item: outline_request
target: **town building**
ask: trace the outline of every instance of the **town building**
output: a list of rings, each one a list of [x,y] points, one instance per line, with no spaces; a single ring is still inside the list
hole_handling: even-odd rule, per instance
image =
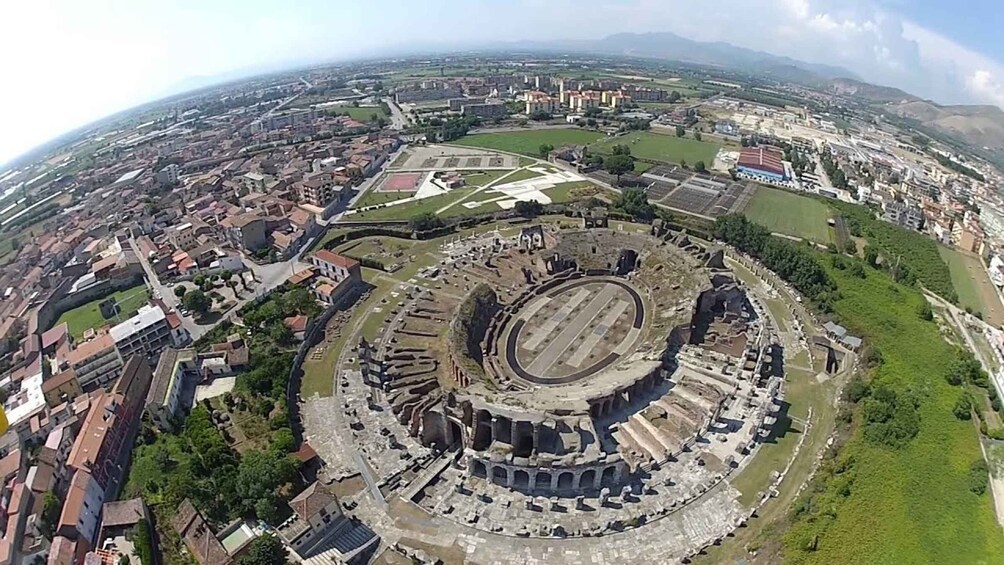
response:
[[[476,116],[485,119],[491,119],[501,117],[505,117],[508,113],[505,105],[500,102],[493,102],[491,103],[486,103],[464,104],[461,109],[462,115]]]
[[[539,113],[543,113],[552,114],[556,112],[560,109],[560,105],[558,99],[544,92],[536,91],[531,91],[526,94],[526,99],[525,114],[532,115]]]
[[[55,531],[57,535],[65,537],[80,544],[89,549],[93,546],[98,530],[101,511],[105,498],[105,490],[91,474],[85,470],[77,470],[72,477],[70,484]]]
[[[73,371],[80,386],[86,390],[105,385],[118,375],[124,364],[111,334],[102,334],[90,340],[77,344],[76,348],[70,351],[66,359],[68,369]]]
[[[329,278],[336,282],[340,282],[347,279],[362,280],[360,263],[354,259],[348,258],[327,250],[321,250],[310,257],[310,261],[319,275]]]
[[[75,372],[71,369],[67,369],[43,381],[41,389],[47,403],[50,407],[54,407],[64,402],[70,401],[84,393]]]
[[[146,410],[150,415],[153,422],[158,428],[164,431],[174,430],[174,419],[178,412],[181,402],[181,393],[184,387],[185,380],[197,376],[199,368],[195,349],[187,349],[179,350],[167,347],[161,354],[154,372],[149,394],[146,400]]]
[[[785,183],[790,179],[783,162],[783,155],[780,150],[767,146],[760,146],[756,147],[747,147],[742,149],[736,165],[736,173],[744,175],[753,180],[770,183]]]
[[[224,219],[221,223],[227,239],[235,248],[247,251],[256,251],[269,245],[267,236],[266,223],[264,218],[253,213],[246,213],[233,217]]]
[[[162,309],[150,304],[141,307],[135,316],[111,328],[109,332],[121,357],[127,359],[135,354],[149,356],[157,354],[165,347],[172,345],[172,332],[165,313]]]
[[[892,200],[883,204],[883,208],[882,219],[886,221],[905,228],[913,230],[919,230],[923,224],[923,214],[919,207],[902,202]]]
[[[302,559],[307,559],[318,554],[328,546],[334,546],[339,551],[339,562],[354,562],[353,557],[360,554],[365,548],[379,541],[375,534],[360,524],[354,523],[342,513],[337,497],[318,482],[314,482],[288,502],[295,514],[278,527],[278,532],[283,541]]]

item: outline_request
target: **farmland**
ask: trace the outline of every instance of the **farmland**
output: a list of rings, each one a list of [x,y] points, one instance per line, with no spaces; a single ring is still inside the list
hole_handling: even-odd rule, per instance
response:
[[[601,138],[603,134],[593,131],[577,129],[543,129],[469,135],[451,143],[459,145],[517,153],[539,158],[541,145],[550,145],[556,147],[568,144],[587,145]]]
[[[766,227],[774,232],[810,240],[825,245],[831,241],[827,222],[831,215],[829,208],[823,203],[817,200],[782,190],[765,187],[760,187],[744,213],[749,219]]]

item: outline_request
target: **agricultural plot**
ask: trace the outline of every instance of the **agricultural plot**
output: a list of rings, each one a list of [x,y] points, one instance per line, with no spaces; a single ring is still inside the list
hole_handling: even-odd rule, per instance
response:
[[[744,213],[749,219],[766,227],[774,232],[810,240],[825,245],[831,241],[828,221],[832,213],[825,204],[817,200],[782,190],[760,186]]]

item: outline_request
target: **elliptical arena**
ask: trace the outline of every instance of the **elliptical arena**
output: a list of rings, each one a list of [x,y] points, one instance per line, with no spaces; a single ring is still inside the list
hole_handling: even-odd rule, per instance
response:
[[[740,502],[728,479],[749,464],[779,418],[785,392],[784,347],[800,340],[781,339],[765,304],[768,282],[750,289],[727,266],[725,251],[654,226],[608,227],[606,219],[585,217],[574,227],[544,223],[450,239],[439,247],[436,261],[364,315],[381,323],[375,339],[366,340],[356,326],[336,368],[334,397],[306,401],[303,418],[308,439],[325,461],[326,481],[342,485],[341,502],[387,543],[417,560],[486,563],[645,561],[678,562],[725,538],[756,511]]]

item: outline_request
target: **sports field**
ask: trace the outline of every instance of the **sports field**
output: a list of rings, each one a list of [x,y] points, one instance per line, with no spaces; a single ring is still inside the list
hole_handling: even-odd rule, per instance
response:
[[[112,295],[120,306],[120,314],[113,319],[105,320],[100,312],[99,305],[104,299],[98,299],[66,312],[56,321],[55,326],[67,322],[69,332],[75,339],[79,340],[86,330],[100,327],[107,324],[114,325],[134,315],[141,305],[146,304],[149,299],[149,292],[144,283],[134,287],[116,292]]]
[[[982,264],[978,256],[938,245],[939,253],[949,268],[953,285],[957,293],[961,307],[971,308],[973,312],[981,312],[985,320],[995,326],[1000,327],[1004,322],[1004,310],[993,284]]]
[[[469,135],[453,142],[452,144],[518,153],[535,157],[540,157],[540,145],[550,145],[556,148],[568,144],[587,145],[601,138],[603,134],[597,132],[579,129],[543,129]]]
[[[749,219],[766,227],[774,232],[810,240],[824,245],[831,241],[830,230],[827,223],[831,215],[829,208],[823,203],[808,197],[781,190],[760,186],[744,213]]]
[[[601,140],[593,144],[590,148],[601,154],[611,154],[615,145],[627,145],[634,157],[669,163],[679,163],[684,160],[689,166],[702,160],[709,169],[721,145],[714,143],[687,138],[679,138],[674,135],[665,135],[649,132],[634,132],[625,135]]]

